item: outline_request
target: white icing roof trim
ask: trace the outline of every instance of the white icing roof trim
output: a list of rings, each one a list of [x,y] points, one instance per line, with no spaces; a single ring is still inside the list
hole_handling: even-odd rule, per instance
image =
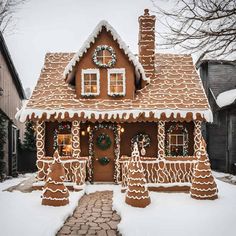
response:
[[[216,100],[217,105],[221,108],[225,106],[227,106],[233,103],[236,99],[236,89],[231,89],[233,90],[230,90],[223,92],[219,94]]]
[[[149,83],[150,79],[145,76],[145,74],[144,70],[141,64],[131,51],[130,51],[128,47],[115,30],[107,21],[103,20],[96,26],[96,27],[92,33],[88,38],[80,49],[73,57],[69,63],[66,67],[63,74],[64,78],[70,73],[75,65],[82,57],[87,51],[90,47],[90,44],[95,42],[95,40],[100,32],[101,32],[103,26],[105,27],[107,31],[110,31],[112,35],[114,40],[118,40],[117,41],[121,50],[122,48],[128,57],[130,61],[134,64],[135,68],[135,72],[137,77],[140,78],[140,74],[144,81],[146,81]]]
[[[174,110],[168,109],[153,110],[149,109],[142,109],[134,110],[136,109],[130,110],[124,110],[126,109],[118,110],[103,111],[91,110],[77,110],[67,109],[69,110],[63,109],[48,110],[44,109],[26,109],[25,107],[21,107],[23,108],[17,112],[15,118],[21,122],[25,122],[27,118],[28,115],[30,119],[33,113],[35,118],[42,118],[43,114],[47,114],[47,119],[49,119],[51,115],[55,115],[55,118],[58,118],[60,114],[62,119],[66,116],[65,115],[66,111],[68,113],[70,118],[72,118],[76,113],[79,117],[83,112],[86,119],[91,119],[93,114],[94,117],[95,115],[95,119],[104,118],[106,114],[107,115],[109,120],[112,116],[115,118],[119,117],[123,117],[124,119],[129,119],[131,113],[133,117],[137,119],[140,114],[144,113],[145,117],[149,117],[150,112],[154,113],[154,118],[160,119],[162,113],[165,113],[166,117],[170,117],[173,112],[174,118],[176,118],[178,114],[183,118],[185,118],[188,112],[193,114],[193,119],[196,119],[197,112],[198,113],[209,122],[213,122],[213,117],[211,109],[193,110],[195,109],[188,110],[184,110],[178,109]],[[124,114],[127,114],[124,118]]]

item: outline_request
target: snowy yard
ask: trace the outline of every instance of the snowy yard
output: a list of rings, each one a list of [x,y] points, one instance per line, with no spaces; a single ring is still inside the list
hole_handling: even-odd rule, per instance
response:
[[[150,192],[151,200],[151,205],[144,209],[132,208],[124,203],[125,194],[121,194],[119,186],[109,185],[90,185],[86,187],[86,193],[110,189],[114,191],[113,201],[113,207],[121,216],[121,221],[118,228],[122,235],[130,236],[157,235],[165,236],[170,235],[183,236],[187,235],[196,236],[202,235],[210,236],[235,235],[236,203],[236,186],[217,180],[217,184],[219,189],[219,199],[212,201],[202,201],[191,199],[189,194],[181,193],[162,193]],[[6,236],[24,235],[25,236],[41,236],[54,235],[63,224],[64,220],[71,214],[77,205],[78,200],[83,193],[81,192],[70,192],[70,205],[58,208],[42,206],[40,196],[42,191],[35,191],[31,193],[22,193],[17,191],[11,192],[2,192],[2,190],[19,183],[27,177],[21,178],[9,180],[0,184],[0,234]]]
[[[0,184],[0,235],[5,236],[14,236],[18,235],[27,236],[50,236],[55,235],[64,223],[68,216],[71,215],[78,204],[79,198],[84,194],[81,192],[70,192],[70,204],[66,206],[56,208],[58,207],[41,206],[41,191],[34,191],[31,193],[23,193],[18,191],[10,192],[2,192],[2,190],[17,184],[26,179],[27,178],[20,178],[14,179],[6,181]]]

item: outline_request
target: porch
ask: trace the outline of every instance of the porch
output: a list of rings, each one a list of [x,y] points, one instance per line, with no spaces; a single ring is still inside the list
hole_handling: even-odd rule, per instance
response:
[[[139,133],[143,130],[148,133],[152,142],[149,149],[147,146],[141,157],[141,161],[145,171],[148,188],[155,191],[166,190],[188,191],[191,181],[194,167],[197,161],[196,154],[200,149],[201,131],[201,121],[196,121],[192,122],[192,128],[188,124],[187,135],[192,140],[188,140],[188,147],[186,144],[186,140],[182,142],[186,147],[181,146],[183,155],[170,155],[172,151],[166,147],[170,145],[167,132],[170,128],[170,122],[160,121],[156,123],[146,122],[135,124],[132,128],[128,127],[132,124],[101,123],[99,124],[83,123],[76,121],[72,121],[67,132],[61,132],[62,135],[71,135],[71,150],[70,155],[63,155],[63,150],[61,157],[62,164],[65,168],[66,176],[65,185],[72,190],[78,190],[82,189],[86,181],[93,182],[113,182],[117,184],[121,184],[123,191],[127,185],[127,180],[128,166],[131,152],[131,146],[130,139],[134,134]],[[53,160],[52,155],[55,144],[55,135],[51,135],[59,123],[55,123],[51,125],[47,122],[38,122],[36,127],[37,133],[37,161],[38,173],[37,177],[39,181],[34,184],[35,188],[41,188],[44,183],[49,165]],[[111,139],[111,146],[107,149],[103,150],[97,146],[96,140],[104,133],[108,135]],[[109,163],[102,163],[101,158],[108,157],[109,160],[102,160]]]

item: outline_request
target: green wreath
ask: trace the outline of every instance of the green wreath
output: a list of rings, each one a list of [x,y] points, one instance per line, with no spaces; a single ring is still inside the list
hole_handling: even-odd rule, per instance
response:
[[[107,134],[103,133],[101,134],[97,137],[96,144],[101,150],[105,150],[109,148],[111,146],[111,142],[112,143],[110,138]]]
[[[101,157],[100,159],[99,157],[99,162],[101,165],[105,165],[109,164],[110,160],[108,157]]]

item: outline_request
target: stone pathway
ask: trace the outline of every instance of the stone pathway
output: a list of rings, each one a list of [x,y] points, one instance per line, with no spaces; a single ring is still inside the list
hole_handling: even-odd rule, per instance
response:
[[[117,235],[121,236],[117,230],[117,225],[120,221],[120,216],[116,212],[112,210],[112,199],[113,191],[100,191],[102,192],[97,192],[85,195],[80,199],[78,206],[74,212],[73,216],[69,217],[66,221],[64,225],[57,234],[57,236],[76,235],[88,235],[109,236],[113,236]]]

